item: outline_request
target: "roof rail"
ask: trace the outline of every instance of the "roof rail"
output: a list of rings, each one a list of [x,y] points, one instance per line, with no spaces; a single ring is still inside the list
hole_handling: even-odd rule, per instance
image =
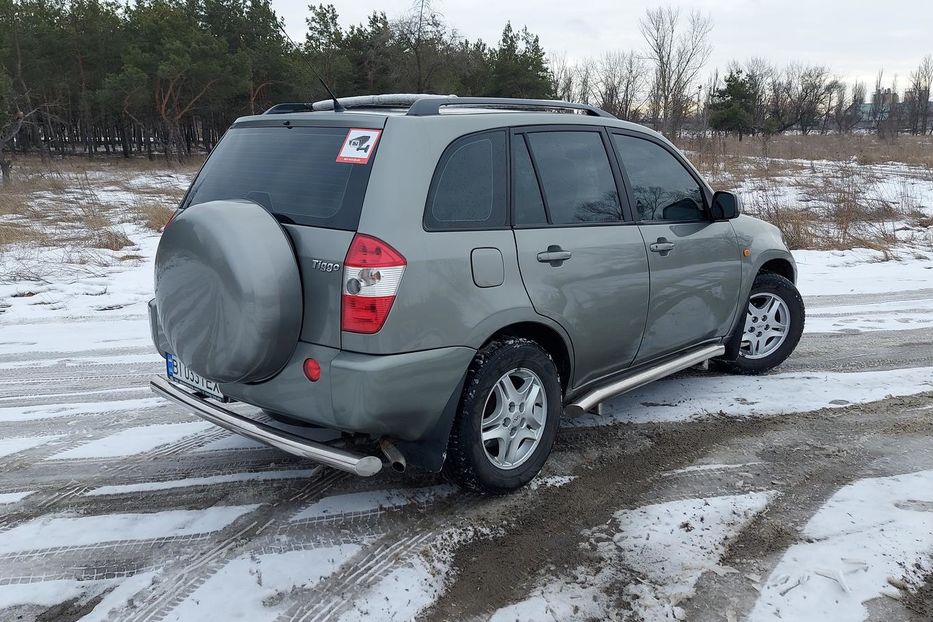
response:
[[[490,108],[508,110],[569,110],[582,112],[588,115],[610,118],[616,118],[612,114],[591,105],[554,100],[523,99],[513,98],[461,97],[435,97],[419,99],[411,104],[407,116],[431,116],[441,114],[440,109],[445,106]]]

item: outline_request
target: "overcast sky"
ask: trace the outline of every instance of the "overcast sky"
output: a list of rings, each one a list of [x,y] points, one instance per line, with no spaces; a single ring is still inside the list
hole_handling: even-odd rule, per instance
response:
[[[872,86],[878,69],[885,68],[885,81],[898,74],[898,87],[903,90],[909,75],[924,55],[933,53],[933,0],[728,0],[695,0],[673,4],[687,12],[694,8],[710,15],[714,24],[711,38],[714,49],[708,70],[725,67],[729,60],[760,56],[780,64],[796,60],[827,65],[837,76],[848,81],[862,79]],[[660,4],[635,0],[574,0],[557,2],[550,0],[434,0],[431,5],[464,37],[496,43],[507,20],[517,27],[524,25],[539,36],[547,52],[565,53],[569,59],[597,56],[608,50],[638,48],[644,45],[637,25],[646,8]],[[336,8],[344,26],[363,22],[373,10],[384,11],[390,19],[407,13],[418,0],[329,0]],[[273,5],[284,20],[293,39],[304,40],[307,0],[272,0]]]

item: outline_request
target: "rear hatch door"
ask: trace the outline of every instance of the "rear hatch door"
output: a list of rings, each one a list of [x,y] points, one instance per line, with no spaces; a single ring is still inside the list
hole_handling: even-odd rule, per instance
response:
[[[254,201],[275,216],[290,237],[301,275],[304,309],[300,337],[302,341],[333,347],[340,347],[342,276],[343,262],[359,223],[363,201],[385,120],[381,115],[315,113],[302,115],[271,115],[240,120],[225,134],[198,175],[183,203],[183,207],[218,200],[243,199]],[[243,252],[262,260],[263,248],[244,248]]]

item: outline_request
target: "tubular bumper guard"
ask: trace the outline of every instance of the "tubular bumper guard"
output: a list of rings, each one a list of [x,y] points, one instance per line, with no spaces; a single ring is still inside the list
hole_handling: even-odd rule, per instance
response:
[[[192,411],[197,415],[206,420],[233,432],[279,449],[288,453],[306,458],[334,468],[353,473],[360,476],[373,476],[382,469],[382,460],[376,456],[356,454],[299,436],[250,419],[199,397],[195,394],[162,377],[153,377],[149,384],[155,394],[170,400]]]

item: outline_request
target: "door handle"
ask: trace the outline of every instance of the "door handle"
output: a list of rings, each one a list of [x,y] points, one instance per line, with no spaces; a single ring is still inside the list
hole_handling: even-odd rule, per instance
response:
[[[653,252],[659,253],[663,256],[665,256],[671,252],[675,247],[675,243],[669,242],[666,238],[660,237],[656,242],[649,245],[649,249]]]
[[[558,245],[549,245],[547,251],[537,253],[537,261],[543,263],[549,263],[553,266],[560,266],[565,261],[570,259],[572,255],[571,251],[564,250]]]

